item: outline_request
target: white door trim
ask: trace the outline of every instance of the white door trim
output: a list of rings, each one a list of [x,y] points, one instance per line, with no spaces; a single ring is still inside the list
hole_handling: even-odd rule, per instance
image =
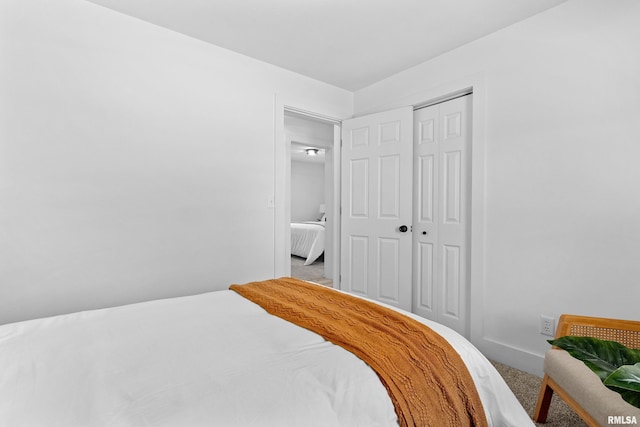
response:
[[[312,111],[308,108],[300,107],[301,103],[276,94],[274,100],[274,194],[266,196],[269,201],[273,200],[274,216],[274,257],[273,278],[291,275],[290,255],[291,251],[290,216],[291,197],[289,177],[290,160],[289,141],[287,141],[284,128],[285,111],[334,124],[334,154],[333,201],[332,212],[327,212],[327,216],[332,215],[333,219],[333,278],[334,283],[338,283],[340,267],[340,161],[340,127],[341,119],[336,118],[340,113],[336,111]]]

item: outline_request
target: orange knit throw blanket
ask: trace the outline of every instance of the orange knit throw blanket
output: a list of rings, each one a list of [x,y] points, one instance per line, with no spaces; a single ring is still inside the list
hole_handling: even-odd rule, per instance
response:
[[[244,297],[261,306],[268,312],[319,334],[329,341],[346,349],[367,363],[379,376],[393,402],[400,426],[486,426],[487,422],[482,405],[472,379],[462,359],[446,340],[426,326],[413,319],[395,311],[376,304],[332,289],[291,278],[281,278],[229,287]]]

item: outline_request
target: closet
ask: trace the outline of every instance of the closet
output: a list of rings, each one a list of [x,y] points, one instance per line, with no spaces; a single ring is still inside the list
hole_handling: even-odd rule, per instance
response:
[[[341,289],[396,306],[444,324],[466,336],[468,331],[470,253],[471,124],[471,94],[421,108],[406,107],[343,121],[342,132],[341,189]]]

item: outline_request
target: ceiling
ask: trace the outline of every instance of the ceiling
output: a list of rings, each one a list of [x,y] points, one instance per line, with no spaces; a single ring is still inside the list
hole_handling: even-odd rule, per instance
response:
[[[286,112],[284,118],[284,125],[285,133],[291,141],[290,147],[291,161],[297,161],[324,164],[326,150],[332,147],[333,143],[334,126],[328,123],[315,120],[292,113]],[[306,153],[307,148],[313,148],[318,149],[317,155],[311,156]]]
[[[567,0],[274,0],[86,0],[91,2],[216,45],[351,91],[355,91],[441,54],[562,3]]]
[[[305,144],[292,141],[290,146],[291,152],[291,161],[303,162],[308,163],[325,164],[326,155],[326,149],[317,146],[312,144]],[[318,150],[317,155],[308,155],[305,151],[309,148],[313,148]]]

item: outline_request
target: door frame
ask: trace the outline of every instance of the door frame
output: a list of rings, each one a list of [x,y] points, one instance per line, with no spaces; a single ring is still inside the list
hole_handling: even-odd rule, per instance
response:
[[[330,279],[334,282],[334,288],[339,283],[340,251],[340,168],[341,158],[340,154],[341,124],[342,119],[335,118],[340,114],[334,111],[320,112],[313,111],[307,107],[301,107],[302,103],[286,99],[276,94],[275,100],[274,157],[274,192],[268,203],[274,207],[274,277],[291,276],[291,238],[290,225],[291,219],[290,160],[290,143],[287,139],[284,128],[285,112],[293,113],[298,115],[332,124],[334,125],[333,140],[333,199],[327,202],[327,216],[332,218],[332,231],[331,229],[333,275]]]

